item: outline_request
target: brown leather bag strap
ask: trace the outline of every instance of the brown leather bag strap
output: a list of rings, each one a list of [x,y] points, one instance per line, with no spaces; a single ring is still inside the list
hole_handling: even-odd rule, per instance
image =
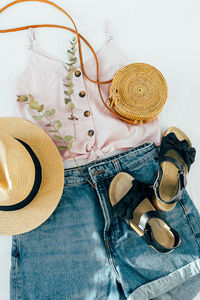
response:
[[[19,27],[7,29],[0,29],[0,33],[5,33],[18,31],[23,30],[25,30],[29,28],[50,27],[62,28],[63,29],[68,30],[76,34],[78,43],[79,54],[81,67],[83,73],[86,78],[90,81],[98,85],[98,89],[100,96],[102,102],[107,109],[114,115],[118,118],[124,121],[129,123],[134,124],[134,121],[132,120],[127,119],[119,115],[114,111],[105,103],[101,92],[100,85],[101,84],[107,84],[112,82],[112,79],[105,81],[99,81],[99,67],[98,60],[96,54],[94,50],[88,41],[81,35],[80,35],[78,31],[75,23],[69,14],[63,9],[56,4],[48,0],[17,0],[8,4],[2,8],[0,10],[0,14],[8,8],[14,5],[19,3],[28,2],[32,1],[45,3],[49,5],[53,6],[65,14],[71,21],[74,27],[74,30],[68,27],[60,25],[50,24],[46,24],[30,25]],[[85,71],[83,63],[82,51],[81,47],[81,43],[80,39],[82,39],[90,49],[92,52],[94,56],[96,63],[97,80],[95,81],[88,77]]]

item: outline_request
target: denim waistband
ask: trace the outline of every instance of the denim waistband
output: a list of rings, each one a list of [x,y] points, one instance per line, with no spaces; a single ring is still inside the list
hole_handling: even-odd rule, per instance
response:
[[[80,167],[85,176],[90,180],[95,183],[102,180],[105,180],[106,178],[114,176],[121,171],[121,167],[127,171],[131,170],[151,159],[158,155],[158,149],[154,143],[146,143],[136,147],[124,152],[102,160],[95,162],[96,161]],[[78,184],[87,183],[87,181],[81,173],[78,167],[74,168],[64,169],[65,182],[64,180],[65,185]]]

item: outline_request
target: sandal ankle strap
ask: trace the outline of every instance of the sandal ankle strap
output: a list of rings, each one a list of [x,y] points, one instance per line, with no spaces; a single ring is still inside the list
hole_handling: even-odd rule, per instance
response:
[[[165,203],[170,204],[174,203],[180,200],[181,198],[183,189],[186,187],[187,181],[184,166],[182,166],[179,162],[179,161],[172,157],[168,156],[163,156],[165,157],[160,158],[160,162],[158,170],[158,175],[154,183],[153,187],[156,197],[161,201]],[[169,201],[166,201],[162,199],[159,192],[159,188],[163,173],[161,165],[162,162],[170,162],[176,166],[178,170],[178,187],[176,195]]]
[[[141,216],[140,221],[138,227],[143,231],[144,231],[142,238],[146,243],[154,247],[158,252],[165,253],[169,253],[173,251],[175,249],[180,246],[181,242],[181,239],[179,234],[177,231],[170,227],[166,221],[165,216],[164,218],[163,212],[154,211],[150,211],[145,213]],[[169,226],[171,233],[172,232],[174,236],[174,243],[173,247],[169,248],[162,245],[155,239],[152,229],[149,223],[149,221],[153,218],[161,219],[164,222]]]

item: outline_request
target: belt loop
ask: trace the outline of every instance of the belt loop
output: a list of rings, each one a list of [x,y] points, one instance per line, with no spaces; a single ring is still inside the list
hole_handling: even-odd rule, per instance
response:
[[[122,172],[121,166],[119,160],[118,159],[114,159],[112,162],[117,172]]]

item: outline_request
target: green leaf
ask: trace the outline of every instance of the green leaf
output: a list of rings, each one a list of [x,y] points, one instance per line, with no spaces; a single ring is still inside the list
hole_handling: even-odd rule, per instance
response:
[[[67,82],[68,86],[73,86],[73,84],[72,80],[70,80]]]
[[[71,61],[71,63],[72,65],[77,63],[77,59],[75,57],[75,60]]]
[[[68,49],[67,52],[68,54],[72,54],[73,56],[73,51],[72,51]]]
[[[62,124],[58,124],[57,127],[58,131],[62,126]]]
[[[68,71],[67,80],[71,80],[73,76],[73,72],[70,71],[69,73]]]
[[[68,77],[72,75],[73,75],[73,71],[70,70],[68,73]]]
[[[39,103],[36,101],[35,101],[34,97],[30,94],[28,94],[30,101],[29,102],[29,106],[33,109],[37,109],[39,107]]]
[[[43,115],[39,115],[37,116],[33,116],[33,118],[37,120],[41,120],[44,116]]]
[[[50,114],[51,116],[55,114],[55,109],[51,109]]]
[[[74,91],[70,86],[68,90],[69,91],[65,91],[63,92],[67,95],[70,95],[74,93]]]
[[[60,120],[55,120],[51,122],[54,124],[61,123]]]
[[[70,43],[72,46],[73,46],[77,44],[77,40],[72,42],[71,40]]]
[[[54,138],[57,140],[63,140],[63,138],[57,135],[54,135]]]
[[[30,101],[35,101],[34,97],[30,94],[28,94],[28,95],[30,99]]]
[[[66,150],[69,149],[65,146],[58,146],[58,150]]]
[[[68,58],[71,62],[72,61],[75,59],[74,55],[70,54],[68,54]]]
[[[65,104],[67,104],[72,100],[68,98],[67,98],[63,99],[65,100]]]
[[[77,40],[72,42],[70,40],[71,46],[71,47],[73,50],[76,46],[77,42]]]
[[[74,89],[71,87],[68,88],[68,93],[71,94],[73,94],[74,93]]]
[[[68,109],[71,110],[75,108],[75,106],[72,102],[71,100],[68,104]]]
[[[75,67],[70,67],[70,71],[73,72],[75,72],[77,68]]]
[[[70,55],[75,56],[77,49],[76,48],[72,50],[67,50],[67,54],[69,58]]]
[[[74,137],[70,135],[66,135],[63,140],[65,141],[63,142],[68,142],[69,141]]]
[[[55,114],[55,109],[50,109],[52,110],[46,110],[45,113],[47,116],[51,116]]]
[[[44,104],[40,105],[37,109],[38,113],[39,112],[43,111],[44,107]]]
[[[72,80],[70,80],[66,83],[68,84],[63,84],[64,86],[69,87],[73,87],[74,86]]]
[[[71,149],[73,144],[73,142],[70,142],[67,147],[69,149]]]
[[[76,46],[76,44],[74,44],[75,45],[72,45],[71,49],[73,52]]]
[[[39,107],[39,103],[38,102],[34,100],[30,100],[29,102],[29,106],[33,109],[37,109]]]
[[[76,55],[76,53],[77,49],[75,48],[72,50],[71,50],[74,56]]]
[[[16,96],[18,97],[17,100],[17,101],[21,102],[25,102],[28,101],[28,97],[25,95],[18,95],[20,96]]]
[[[57,130],[49,130],[49,132],[57,132]]]
[[[72,63],[76,63],[77,62],[77,58],[76,57],[72,57],[69,59]]]

